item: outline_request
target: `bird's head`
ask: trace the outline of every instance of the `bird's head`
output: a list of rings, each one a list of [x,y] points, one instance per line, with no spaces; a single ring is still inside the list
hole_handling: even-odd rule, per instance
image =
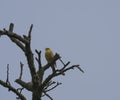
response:
[[[46,51],[50,50],[50,48],[45,48]]]

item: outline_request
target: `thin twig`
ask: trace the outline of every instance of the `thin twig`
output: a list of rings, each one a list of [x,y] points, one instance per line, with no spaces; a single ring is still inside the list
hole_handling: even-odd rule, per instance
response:
[[[58,70],[57,68],[56,72],[58,72],[62,74],[63,75],[64,75],[66,74],[62,71],[71,63],[69,62],[68,62],[65,64],[64,65],[61,69]]]
[[[50,80],[44,89],[45,90],[49,87],[56,83],[57,82],[51,81]]]
[[[57,84],[51,88],[47,90],[44,91],[47,92],[48,92],[54,89],[58,86],[62,84],[62,83],[57,82]]]
[[[19,79],[22,79],[23,71],[23,65],[21,61],[20,64],[20,74]]]
[[[25,88],[18,88],[17,91],[21,94],[23,89]],[[19,95],[18,97],[15,98],[19,100],[20,100],[20,99]]]
[[[44,91],[43,91],[46,96],[51,100],[53,100],[53,98],[48,94]]]
[[[32,33],[33,24],[31,24],[28,35],[29,39],[31,39],[31,31]]]
[[[63,59],[59,58],[60,62],[65,66],[65,63],[61,60]]]
[[[71,62],[68,62],[65,64],[64,65],[59,71],[61,71],[65,69],[70,63]]]
[[[10,85],[9,78],[9,64],[7,64],[7,75],[6,84]]]
[[[83,74],[84,72],[79,66],[81,65],[73,65],[70,67],[65,69],[63,72],[65,72],[71,69],[78,68]]]
[[[81,67],[77,66],[78,70],[79,69],[83,74],[84,72],[83,68],[82,70]]]
[[[25,88],[21,87],[23,88],[19,88],[16,90],[20,92],[18,93],[22,93],[22,90]]]
[[[35,52],[37,53],[38,57],[35,58],[38,63],[39,69],[40,70],[42,66],[41,61],[41,51],[38,51],[36,48]]]

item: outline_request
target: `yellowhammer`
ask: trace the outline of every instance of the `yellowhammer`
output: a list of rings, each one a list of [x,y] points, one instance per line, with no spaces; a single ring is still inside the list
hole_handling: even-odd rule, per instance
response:
[[[53,60],[54,56],[54,55],[50,48],[46,48],[45,51],[45,57],[48,63],[49,63]],[[54,72],[55,70],[56,64],[55,62],[52,66],[51,64],[52,71]]]

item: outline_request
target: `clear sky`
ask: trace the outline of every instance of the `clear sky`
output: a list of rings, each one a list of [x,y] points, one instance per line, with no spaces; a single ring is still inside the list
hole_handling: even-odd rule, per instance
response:
[[[64,83],[51,92],[49,93],[53,96],[54,100],[120,100],[120,78],[119,80],[120,72],[120,0],[1,0],[0,5],[0,29],[6,28],[8,29],[10,23],[13,22],[15,25],[14,33],[15,32],[21,35],[29,33],[28,32],[30,24],[33,24],[34,26],[32,33],[32,48],[34,53],[34,49],[42,50],[42,57],[43,57],[42,61],[45,65],[44,50],[46,47],[50,47],[54,52],[58,52],[62,57],[65,62],[71,61],[71,65],[74,64],[80,64],[82,69],[86,72],[83,74],[77,70],[72,70],[66,73],[65,77],[62,76],[54,80]],[[20,69],[19,62],[21,61],[25,64],[24,71],[23,80],[28,81],[30,80],[29,77],[28,69],[26,65],[26,61],[23,54],[19,48],[17,48],[15,44],[11,43],[9,39],[5,37],[0,37],[0,79],[6,80],[6,65],[10,63],[10,77],[12,86],[21,87],[15,83],[14,84],[14,80],[18,78]],[[4,88],[0,86],[0,98],[2,97],[3,100],[12,99],[10,100],[15,100],[15,95],[11,92],[9,92]],[[27,95],[28,100],[30,100],[30,94],[25,91],[24,93]],[[44,98],[43,100],[48,100],[48,98]]]

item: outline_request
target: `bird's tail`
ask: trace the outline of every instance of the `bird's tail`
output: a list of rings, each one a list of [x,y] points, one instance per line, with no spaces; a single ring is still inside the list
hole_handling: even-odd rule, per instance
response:
[[[55,72],[56,64],[56,63],[52,65],[51,66],[53,73]]]

